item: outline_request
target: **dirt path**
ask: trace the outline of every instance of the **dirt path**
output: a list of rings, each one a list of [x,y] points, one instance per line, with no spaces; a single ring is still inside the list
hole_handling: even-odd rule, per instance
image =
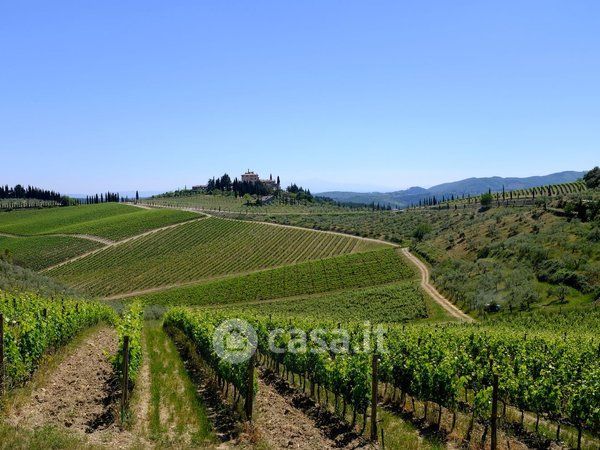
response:
[[[96,242],[106,245],[111,245],[115,243],[116,241],[110,239],[88,234],[55,234],[52,236],[70,237],[74,237],[82,239],[84,239]]]
[[[151,207],[140,203],[128,202],[124,202],[125,205],[136,207],[143,209],[149,210],[154,209]]]
[[[78,260],[91,255],[105,250],[114,246],[120,245],[149,235],[161,231],[178,227],[189,223],[201,220],[208,216],[176,223],[147,231],[140,234],[128,237],[119,241],[113,241],[103,247],[86,252],[41,270],[40,272],[45,272],[61,266]]]
[[[116,353],[117,339],[115,329],[104,327],[89,336],[63,360],[43,384],[35,388],[27,402],[11,411],[7,421],[13,425],[31,429],[49,425],[61,429],[70,430],[87,439],[92,444],[108,444],[112,447],[122,448],[130,446],[134,440],[132,434],[120,430],[115,423],[115,397],[114,374],[112,366],[108,359],[108,355]]]
[[[411,253],[408,248],[403,248],[402,253],[419,269],[421,276],[421,286],[430,296],[434,300],[448,312],[453,317],[465,322],[474,322],[474,319],[463,312],[447,299],[439,293],[436,289],[430,282],[430,275],[428,267],[424,263]]]

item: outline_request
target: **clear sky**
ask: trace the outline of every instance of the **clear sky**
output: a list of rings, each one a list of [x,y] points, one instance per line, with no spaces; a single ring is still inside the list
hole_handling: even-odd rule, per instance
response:
[[[284,182],[296,181],[315,191],[333,189],[397,189],[415,185],[426,186],[473,176],[524,176],[566,170],[585,170],[600,162],[600,2],[596,0],[440,1],[264,0],[161,1],[147,0],[0,1],[0,182],[33,184],[75,194],[105,190],[163,190],[199,183],[226,171],[234,176],[249,168],[263,174],[279,174]]]

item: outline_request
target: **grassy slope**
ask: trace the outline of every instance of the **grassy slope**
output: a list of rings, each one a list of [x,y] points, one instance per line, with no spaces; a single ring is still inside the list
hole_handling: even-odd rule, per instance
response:
[[[447,212],[441,215],[447,226],[435,228],[425,241],[415,247],[434,265],[434,282],[469,309],[477,309],[482,302],[494,300],[500,303],[511,301],[514,286],[519,286],[524,290],[536,291],[538,308],[572,307],[589,304],[600,286],[600,243],[590,239],[592,231],[596,225],[556,216],[539,208],[496,208],[484,213],[462,212]],[[557,287],[560,283],[566,285],[567,305],[557,305]],[[520,308],[516,299],[513,308]],[[459,261],[459,265],[450,262]]]
[[[71,296],[76,296],[77,293],[72,289],[62,284],[51,278],[46,277],[31,270],[14,265],[0,260],[0,290],[11,291],[29,291],[37,293],[44,296],[64,295]]]
[[[57,208],[0,212],[0,232],[4,232],[19,235],[34,235],[64,233],[69,234],[90,234],[117,240],[126,237],[135,235],[148,230],[198,217],[197,214],[182,211],[161,209],[151,210],[115,203],[84,205]]]
[[[60,236],[5,237],[0,235],[0,253],[9,250],[11,254],[13,262],[17,265],[35,270],[39,270],[50,266],[75,256],[102,246],[100,243],[80,238]]]
[[[186,448],[191,447],[212,447],[216,440],[204,406],[196,393],[196,388],[189,377],[182,361],[173,342],[165,333],[159,323],[153,322],[147,322],[144,328],[145,349],[150,377],[150,405],[148,416],[149,439],[161,448],[166,447]]]
[[[110,295],[194,281],[237,273],[241,273],[344,254],[371,250],[385,245],[342,236],[240,221],[233,221],[215,218],[209,218],[152,234],[108,249],[52,270],[47,274],[95,295]]]

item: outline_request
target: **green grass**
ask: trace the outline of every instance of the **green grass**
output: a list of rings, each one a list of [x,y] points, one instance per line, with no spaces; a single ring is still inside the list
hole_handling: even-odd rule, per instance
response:
[[[197,214],[183,211],[162,209],[143,209],[132,206],[115,203],[104,203],[106,204],[84,205],[56,208],[0,212],[0,232],[18,235],[38,235],[62,233],[67,234],[90,234],[116,240],[135,235],[155,228],[196,218]]]
[[[79,449],[83,448],[90,449],[100,449],[105,447],[92,445],[79,436],[50,426],[46,426],[30,430],[19,427],[14,427],[0,422],[0,450],[40,450]]]
[[[0,254],[8,250],[12,256],[13,263],[20,266],[34,270],[39,270],[53,265],[70,258],[102,246],[100,243],[80,238],[61,236],[8,237],[0,235]]]
[[[345,255],[266,270],[245,275],[212,281],[197,285],[181,287],[145,295],[141,297],[146,304],[179,305],[220,305],[239,302],[258,301],[302,295],[314,294],[351,288],[357,288],[394,282],[411,278],[415,275],[415,271],[395,249],[383,249],[375,251]]]
[[[359,240],[352,237],[241,221],[235,221],[216,218],[208,218],[154,233],[104,250],[47,272],[51,276],[94,295],[108,296],[181,283],[192,282],[239,273],[244,273],[311,260],[315,260],[343,254],[370,251],[387,245],[374,242]]]
[[[149,437],[154,442],[161,448],[179,448],[198,447],[205,448],[215,443],[215,437],[208,419],[206,410],[196,392],[196,388],[188,375],[175,346],[157,322],[148,322],[144,328],[144,339],[149,361],[150,383]]]
[[[375,323],[390,322],[401,322],[418,319],[427,319],[428,311],[425,301],[425,295],[415,280],[388,285],[358,289],[351,289],[339,292],[310,296],[301,296],[292,298],[267,301],[245,305],[231,305],[234,310],[267,314],[283,315],[295,317],[335,320],[342,322],[368,320]]]

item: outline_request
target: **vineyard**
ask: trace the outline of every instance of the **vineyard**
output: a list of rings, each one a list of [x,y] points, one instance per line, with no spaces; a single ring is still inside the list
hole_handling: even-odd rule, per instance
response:
[[[287,299],[230,305],[227,310],[229,314],[242,313],[254,313],[269,314],[299,318],[308,318],[334,320],[345,322],[363,320],[368,320],[374,323],[389,322],[403,322],[421,319],[426,319],[433,315],[428,310],[427,300],[423,292],[416,282],[410,281],[381,286],[358,289],[351,289],[339,292],[321,294],[309,296],[299,296]]]
[[[5,258],[53,277],[49,279],[1,261],[10,288],[31,289],[35,282],[63,297],[63,283],[86,294],[106,297],[121,313],[120,318],[106,305],[75,299],[53,300],[33,294],[0,294],[0,309],[4,317],[4,382],[11,397],[50,354],[96,323],[110,323],[96,336],[110,351],[96,349],[95,364],[100,365],[108,384],[96,387],[105,397],[101,402],[115,408],[106,420],[126,427],[112,432],[121,446],[145,447],[149,441],[136,441],[124,431],[129,427],[153,443],[194,443],[194,432],[212,445],[217,437],[233,442],[246,426],[256,427],[257,447],[265,446],[264,436],[273,448],[292,447],[310,437],[277,427],[290,410],[310,417],[317,436],[333,427],[346,437],[327,436],[333,444],[338,439],[379,440],[382,448],[494,447],[500,438],[509,446],[596,449],[600,438],[600,316],[591,300],[599,255],[592,222],[573,221],[540,208],[493,208],[487,211],[419,209],[405,212],[379,211],[251,214],[223,213],[221,218],[163,208],[151,210],[109,204],[38,210],[39,222],[28,216],[29,210],[0,213],[0,249],[6,249]],[[488,301],[492,290],[513,309],[493,315],[481,312],[475,325],[455,322],[420,286],[415,268],[395,246],[356,235],[405,244],[432,265],[433,278],[439,290],[463,308],[474,310],[478,298]],[[258,355],[240,363],[222,358],[214,340],[216,330],[227,318],[248,321],[257,332]],[[567,281],[571,302],[542,301],[527,310],[513,300],[520,294],[540,293],[560,275]],[[250,344],[243,334],[225,335],[227,349],[240,349]],[[133,238],[106,244],[61,234],[87,234],[112,239]],[[95,248],[93,253],[51,269],[43,269]],[[85,358],[95,346],[89,339],[77,354]],[[78,379],[70,361],[64,369],[67,376]],[[385,323],[379,348],[373,335]],[[195,431],[184,432],[192,415]],[[38,401],[38,392],[31,401],[34,412]],[[295,225],[334,233],[278,225]],[[409,428],[399,438],[397,427]],[[181,392],[185,392],[185,407],[180,405]],[[533,275],[537,284],[523,284]],[[163,320],[143,322],[147,316]],[[152,413],[140,416],[140,407]],[[149,407],[139,400],[149,398]]]
[[[116,240],[135,235],[156,228],[197,218],[197,214],[183,211],[162,209],[144,209],[116,203],[106,203],[104,204],[84,205],[38,210],[20,210],[0,213],[0,232],[23,236],[29,235],[66,234],[88,234]]]
[[[190,338],[212,367],[219,379],[232,384],[242,393],[248,392],[247,362],[233,367],[217,358],[211,337],[219,324],[231,316],[249,321],[257,333],[260,359],[279,373],[281,367],[285,376],[304,390],[309,386],[312,397],[318,402],[328,405],[344,418],[351,412],[351,425],[355,425],[361,415],[364,432],[369,415],[368,408],[374,395],[381,395],[382,400],[394,402],[402,409],[408,409],[407,402],[411,398],[413,414],[416,400],[424,404],[424,417],[428,418],[427,409],[436,407],[437,412],[433,422],[440,428],[444,411],[452,416],[451,429],[464,417],[469,423],[465,440],[471,441],[474,424],[480,422],[485,429],[482,438],[484,444],[490,427],[500,426],[508,430],[517,426],[525,432],[525,414],[533,414],[536,419],[534,432],[538,434],[540,420],[555,424],[556,439],[573,439],[572,446],[581,447],[600,432],[600,385],[599,342],[595,339],[560,336],[539,332],[524,333],[500,326],[465,325],[388,327],[383,346],[378,349],[379,365],[371,364],[376,343],[372,336],[365,342],[363,324],[349,325],[349,346],[340,345],[340,332],[335,322],[296,318],[293,322],[286,317],[204,311],[176,308],[167,313],[164,326],[178,328]],[[508,412],[513,410],[521,413],[516,425]],[[377,370],[377,390],[372,390],[374,370]],[[576,428],[575,438],[564,429]],[[273,341],[269,333],[277,328]],[[303,336],[311,336],[308,340],[298,340]],[[241,342],[235,349],[247,344]]]
[[[0,199],[0,210],[8,210],[19,209],[36,208],[34,209],[43,208],[49,208],[56,207],[60,206],[60,203],[55,201],[50,200],[28,199],[14,199]]]
[[[232,303],[249,302],[311,294],[383,284],[413,278],[416,273],[395,249],[383,249],[368,252],[345,255],[314,261],[310,261],[221,280],[148,294],[141,297],[146,304],[181,305],[222,305]]]
[[[501,192],[491,192],[493,203],[491,204],[509,206],[534,204],[536,199],[547,199],[585,192],[587,189],[586,184],[582,181],[576,181],[576,182],[548,185],[516,190]],[[429,206],[437,208],[442,207],[469,206],[480,206],[481,196],[470,196],[465,196],[449,198],[443,198],[434,205]]]
[[[513,198],[519,198],[535,196],[554,196],[582,192],[586,190],[587,188],[584,182],[579,181],[577,182],[565,183],[531,188],[520,190],[512,191]]]
[[[187,314],[184,310],[172,309],[164,320],[163,325],[168,332],[170,328],[177,329],[193,342],[199,354],[217,377],[219,382],[227,385],[227,391],[230,383],[238,394],[248,400],[257,389],[254,378],[247,375],[254,370],[252,359],[248,359],[244,361],[228,361],[218,354],[213,345],[213,337],[217,328],[222,321],[222,316],[206,314]],[[247,346],[249,342],[245,337],[239,336],[238,341],[229,343],[233,346],[240,348]],[[250,417],[252,412],[248,411]]]
[[[383,211],[373,211],[350,214],[313,214],[307,215],[299,214],[257,215],[227,214],[227,216],[245,220],[253,220],[302,227],[312,229],[339,232],[362,237],[375,238],[397,243],[409,243],[415,228],[429,220],[440,220],[430,216],[440,217],[439,212],[418,210],[409,212]]]
[[[0,313],[3,318],[4,331],[5,385],[9,389],[21,383],[29,377],[36,368],[43,355],[48,351],[63,345],[81,331],[99,322],[115,323],[116,317],[112,309],[99,303],[70,299],[52,300],[32,294],[11,294],[0,290]]]
[[[112,247],[89,256],[51,270],[47,274],[91,294],[106,296],[180,283],[198,281],[208,278],[253,271],[310,260],[314,260],[344,254],[362,252],[387,246],[376,242],[360,240],[347,236],[313,232],[306,230],[277,227],[270,225],[210,218],[153,233]]]
[[[144,204],[151,206],[162,206],[176,208],[190,208],[202,211],[217,212],[256,213],[260,214],[275,213],[318,213],[358,211],[368,209],[367,205],[363,207],[358,206],[352,209],[342,206],[338,206],[332,203],[308,202],[295,202],[292,204],[288,201],[274,197],[271,198],[265,203],[260,206],[254,204],[248,205],[243,198],[230,195],[217,195],[196,194],[176,197],[157,197],[149,199],[143,201]]]
[[[101,247],[100,243],[85,239],[73,237],[61,236],[40,236],[18,237],[4,236],[0,234],[0,253],[4,253],[7,259],[11,260],[17,265],[34,270],[40,270],[58,263],[88,251]]]
[[[122,384],[122,416],[121,420],[124,420],[126,407],[128,406],[130,394],[135,385],[142,362],[142,333],[144,313],[141,303],[137,302],[132,302],[123,313],[117,324],[118,342],[117,351],[112,360],[114,372]]]

